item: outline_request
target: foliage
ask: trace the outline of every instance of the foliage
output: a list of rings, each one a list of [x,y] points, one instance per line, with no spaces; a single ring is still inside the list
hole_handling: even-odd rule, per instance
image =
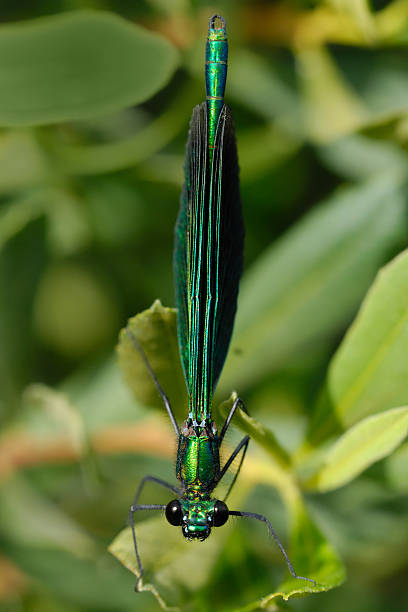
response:
[[[207,21],[214,7],[205,1],[144,2],[76,1],[17,3],[6,0],[0,10],[0,339],[0,612],[158,610],[160,605],[191,610],[267,610],[400,612],[408,607],[405,583],[408,560],[407,418],[408,272],[406,194],[408,103],[407,50],[408,2],[282,1],[277,3],[219,2],[216,10],[226,18],[231,46],[227,98],[235,113],[246,230],[245,267],[233,340],[215,399],[220,423],[235,390],[244,400],[252,416],[239,412],[234,422],[254,439],[229,505],[265,514],[283,539],[298,572],[316,579],[317,587],[286,579],[284,562],[260,525],[232,519],[203,545],[188,545],[162,516],[144,517],[136,525],[146,572],[144,593],[133,593],[135,561],[125,517],[140,478],[147,472],[172,481],[176,440],[143,364],[123,333],[119,345],[119,360],[113,355],[118,330],[135,313],[130,321],[181,421],[185,412],[185,393],[176,345],[174,311],[153,300],[172,305],[172,230],[177,212],[187,127],[192,107],[203,99],[203,50]],[[169,497],[147,488],[144,502],[166,503]],[[107,550],[107,546],[128,567],[129,573]]]

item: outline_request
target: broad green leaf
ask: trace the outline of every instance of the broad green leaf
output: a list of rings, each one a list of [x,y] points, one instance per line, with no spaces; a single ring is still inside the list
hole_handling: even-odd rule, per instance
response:
[[[330,365],[328,376],[328,391],[335,415],[344,427],[348,427],[366,416],[408,403],[408,362],[407,358],[408,348],[408,251],[404,251],[380,271],[368,293],[354,322],[350,328]]]
[[[322,491],[327,491],[340,487],[352,480],[373,463],[389,455],[404,439],[408,432],[408,408],[402,407],[389,410],[376,415],[365,418],[342,435],[328,451],[325,457],[323,466],[307,485]]]
[[[181,420],[185,418],[187,394],[178,351],[176,324],[176,310],[164,307],[157,299],[150,309],[144,311],[129,320],[127,328],[141,346],[163,390],[170,400],[175,415]],[[163,403],[154,383],[141,356],[124,329],[121,332],[118,348],[119,365],[127,383],[136,399],[141,402],[164,410]]]
[[[177,54],[172,45],[163,39],[111,13],[99,11],[78,11],[19,23],[2,25],[0,29],[0,87],[2,94],[0,101],[0,125],[35,125],[82,119],[115,111],[122,108],[143,102],[154,94],[166,84],[177,65]]]
[[[242,278],[236,322],[229,355],[220,382],[220,392],[226,394],[236,387],[239,392],[252,385],[267,373],[282,367],[289,359],[322,340],[331,338],[350,317],[390,248],[399,240],[404,230],[404,201],[398,174],[386,173],[356,187],[339,190],[321,206],[317,207],[261,256]]]

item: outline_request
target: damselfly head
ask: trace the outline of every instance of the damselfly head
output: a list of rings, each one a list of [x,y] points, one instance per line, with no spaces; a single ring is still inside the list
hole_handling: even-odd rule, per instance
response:
[[[211,528],[206,525],[187,524],[182,526],[182,530],[183,536],[189,541],[197,540],[199,541],[203,541],[208,538],[211,532]]]
[[[203,541],[211,534],[211,520],[208,520],[212,513],[213,500],[191,499],[182,499],[183,516],[182,531],[184,537],[189,540],[196,540]]]
[[[224,502],[220,500],[188,500],[184,499],[180,500],[175,499],[168,503],[166,507],[166,518],[171,525],[177,526],[181,526],[183,535],[188,540],[197,540],[202,541],[208,538],[211,532],[211,527],[218,527],[223,525],[227,521],[229,514],[228,508]]]

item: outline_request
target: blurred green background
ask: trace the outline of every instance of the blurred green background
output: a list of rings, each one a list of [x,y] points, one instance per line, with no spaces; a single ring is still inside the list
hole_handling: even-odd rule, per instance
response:
[[[218,12],[227,20],[230,48],[226,99],[232,108],[236,124],[246,236],[245,265],[236,331],[220,386],[220,401],[236,388],[255,417],[273,430],[286,450],[295,450],[307,431],[317,431],[315,444],[328,437],[318,426],[327,367],[379,268],[406,247],[408,229],[406,172],[408,165],[408,0],[286,0],[275,2],[174,0],[17,2],[3,0],[0,9],[0,611],[13,612],[155,610],[160,608],[150,593],[133,594],[134,578],[105,548],[126,523],[127,511],[140,478],[148,472],[173,481],[175,441],[163,413],[133,399],[122,380],[114,353],[119,330],[130,316],[149,307],[157,297],[167,306],[174,305],[172,270],[173,228],[177,214],[185,144],[192,107],[204,99],[204,45],[209,15]],[[408,529],[407,447],[402,446],[396,455],[375,465],[353,482],[333,492],[308,495],[308,510],[346,564],[348,576],[342,587],[288,603],[283,608],[304,611],[407,611]],[[284,571],[283,563],[258,525],[237,525],[213,557],[194,593],[185,595],[185,610],[241,609],[272,590]],[[286,542],[285,511],[273,487],[245,476],[240,501],[241,508],[265,513]],[[95,11],[48,21],[31,26],[30,19],[86,9]],[[169,499],[148,490],[145,501],[164,503]],[[397,402],[379,406],[377,411],[408,403],[407,391]]]

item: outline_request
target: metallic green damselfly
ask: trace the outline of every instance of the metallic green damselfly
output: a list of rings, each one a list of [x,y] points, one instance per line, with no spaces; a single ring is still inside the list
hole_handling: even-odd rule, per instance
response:
[[[277,535],[266,517],[256,513],[230,510],[225,502],[236,480],[248,447],[249,436],[244,436],[223,466],[220,462],[220,448],[238,406],[246,412],[243,402],[237,397],[219,434],[212,416],[212,397],[226,357],[234,323],[240,275],[242,270],[244,233],[239,187],[239,173],[233,120],[230,109],[224,102],[228,49],[225,20],[216,14],[210,19],[206,50],[205,73],[207,100],[193,109],[185,160],[185,179],[175,234],[174,265],[179,349],[189,398],[189,412],[180,429],[177,423],[169,402],[136,338],[127,330],[128,336],[141,355],[162,399],[178,439],[176,473],[180,488],[153,476],[144,476],[128,513],[139,571],[138,588],[143,572],[135,534],[134,513],[141,510],[164,510],[169,524],[180,527],[186,539],[206,540],[212,528],[224,525],[230,516],[247,517],[264,522],[277,544],[293,577],[304,580],[315,581],[297,575]],[[177,497],[166,505],[137,503],[142,490],[148,480],[174,492]],[[213,498],[212,493],[238,456],[240,464],[223,500]]]

